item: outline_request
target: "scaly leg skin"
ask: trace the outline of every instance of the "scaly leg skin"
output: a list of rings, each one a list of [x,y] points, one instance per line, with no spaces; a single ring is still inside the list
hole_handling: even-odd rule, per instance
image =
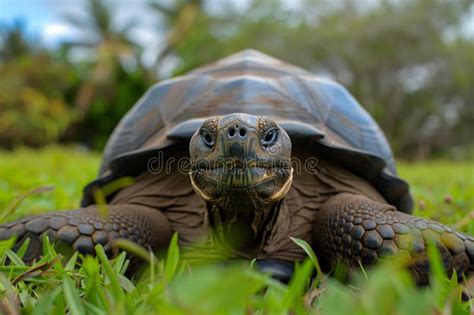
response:
[[[429,262],[426,251],[428,240],[432,240],[439,248],[444,267],[450,277],[454,269],[459,276],[474,270],[474,238],[455,231],[450,228],[439,223],[415,217],[398,211],[391,205],[375,202],[365,197],[346,193],[342,193],[331,198],[321,207],[315,226],[313,242],[318,257],[325,269],[331,268],[340,262],[346,265],[357,266],[361,263],[365,266],[374,265],[380,257],[400,255],[407,255],[410,263],[410,269],[417,283],[421,285],[428,283],[429,273]]]
[[[85,254],[93,254],[95,245],[102,244],[107,255],[111,257],[117,253],[112,244],[113,239],[125,238],[145,247],[153,249],[164,248],[168,245],[172,232],[168,220],[160,210],[138,205],[109,205],[107,209],[107,216],[100,216],[97,206],[90,206],[86,208],[71,211],[51,212],[40,215],[27,217],[10,223],[0,225],[0,239],[5,240],[15,235],[18,239],[14,249],[18,249],[26,239],[30,238],[30,244],[23,258],[24,261],[30,263],[41,256],[42,250],[41,238],[47,234],[51,242],[65,243],[71,246],[73,250]]]

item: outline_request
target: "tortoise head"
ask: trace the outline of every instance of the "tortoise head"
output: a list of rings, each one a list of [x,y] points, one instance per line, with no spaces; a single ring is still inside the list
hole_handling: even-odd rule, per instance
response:
[[[292,183],[291,150],[291,141],[285,130],[272,120],[266,117],[237,113],[207,119],[191,138],[190,145],[191,168],[190,175],[194,189],[205,201],[226,211],[253,212],[275,203],[285,197]]]

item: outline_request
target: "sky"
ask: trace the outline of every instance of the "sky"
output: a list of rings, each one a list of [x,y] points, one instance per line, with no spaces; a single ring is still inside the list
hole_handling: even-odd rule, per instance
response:
[[[82,33],[64,21],[64,14],[81,16],[86,0],[0,0],[0,23],[10,24],[17,20],[26,21],[26,32],[47,47],[53,48],[65,41],[81,38]],[[153,65],[160,50],[165,36],[164,32],[160,31],[159,16],[148,8],[146,0],[104,0],[116,10],[114,21],[122,25],[133,19],[138,19],[138,25],[131,33],[133,40],[144,48],[141,61],[147,66]],[[231,2],[235,8],[244,9],[249,0],[224,0]],[[167,76],[169,71],[173,66],[174,60],[169,60],[169,68],[160,69],[161,75]],[[210,1],[211,5],[208,10],[218,9],[218,2],[223,0],[214,0],[215,2]],[[283,0],[292,5],[301,0]],[[174,0],[159,0],[166,4]],[[80,53],[76,57],[81,58]]]
[[[0,23],[5,23],[10,24],[16,20],[21,20],[26,21],[26,28],[28,33],[48,47],[54,47],[63,41],[76,39],[82,37],[82,32],[68,25],[64,19],[64,15],[69,14],[79,16],[83,15],[82,8],[86,2],[83,0],[0,0]],[[116,19],[117,23],[125,23],[132,18],[138,18],[140,23],[132,33],[133,39],[144,47],[146,47],[143,57],[145,64],[152,64],[159,48],[160,42],[163,38],[163,34],[159,32],[159,26],[156,25],[157,21],[157,16],[148,9],[144,0],[108,0],[116,9]]]
[[[0,0],[0,20],[8,22],[18,19],[23,19],[27,21],[29,30],[37,33],[45,43],[53,45],[65,37],[75,36],[74,29],[68,26],[62,17],[67,14],[81,15],[83,6],[85,2],[84,0]],[[132,17],[139,17],[143,28],[148,29],[150,25],[155,19],[151,12],[147,8],[144,0],[106,0],[116,8],[117,21],[126,21]]]
[[[82,10],[85,0],[0,0],[0,23],[11,23],[15,20],[21,19],[25,20],[28,33],[48,47],[54,47],[62,41],[81,37],[81,32],[68,25],[62,17],[66,14],[80,15],[83,14]],[[104,0],[112,4],[116,9],[116,19],[117,23],[125,23],[132,18],[139,18],[139,25],[132,34],[135,41],[145,48],[142,62],[150,66],[153,63],[160,48],[160,42],[164,39],[164,34],[160,31],[158,23],[158,17],[147,8],[146,0]],[[472,6],[471,11],[464,24],[464,32],[469,36],[474,36],[474,6]],[[244,9],[249,0],[232,0],[233,5]],[[300,0],[284,0],[286,5],[293,6]],[[367,1],[372,3],[377,0],[357,0],[360,1]],[[210,1],[211,5],[215,6],[216,2]],[[163,0],[169,2],[172,0]]]

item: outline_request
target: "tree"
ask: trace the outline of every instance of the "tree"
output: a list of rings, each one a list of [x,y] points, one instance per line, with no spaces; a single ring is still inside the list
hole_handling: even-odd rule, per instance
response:
[[[75,111],[69,106],[65,96],[74,88],[76,77],[70,63],[34,43],[34,40],[26,35],[26,23],[17,21],[10,25],[4,24],[1,30],[0,73],[0,147],[10,148],[16,145],[23,145],[38,146],[57,141],[72,121],[77,118]]]
[[[199,27],[204,27],[204,25],[200,25],[199,21],[205,13],[204,13],[203,8],[204,0],[175,0],[172,5],[167,6],[158,1],[150,2],[149,5],[159,16],[162,22],[162,28],[166,30],[166,42],[164,46],[157,56],[155,67],[159,68],[164,59],[170,55],[176,53],[177,46],[186,41],[193,29]]]
[[[0,25],[0,62],[3,64],[11,61],[15,59],[31,53],[32,52],[37,50],[37,48],[32,42],[28,40],[25,33],[26,23],[22,20],[16,20],[10,25],[6,24]]]
[[[181,73],[207,62],[223,57],[228,54],[246,48],[255,48],[274,56],[301,66],[323,76],[329,76],[346,86],[379,123],[389,139],[397,154],[414,158],[423,158],[453,142],[465,145],[473,144],[467,125],[473,120],[472,76],[468,69],[474,68],[472,53],[473,39],[462,35],[462,21],[472,5],[471,1],[437,1],[425,0],[403,1],[383,1],[370,5],[366,4],[352,5],[350,1],[308,1],[300,3],[299,7],[286,7],[279,1],[249,1],[249,7],[244,10],[220,10],[218,14],[201,14],[199,27],[192,28],[183,40],[174,46],[174,51],[181,63],[176,73]]]
[[[135,21],[129,21],[119,28],[115,26],[113,22],[114,10],[103,1],[97,0],[88,0],[84,12],[86,13],[85,17],[81,17],[74,15],[65,15],[65,20],[72,26],[84,33],[84,38],[64,44],[67,49],[81,49],[87,53],[89,57],[87,61],[91,63],[91,69],[87,74],[79,91],[76,102],[80,109],[85,110],[90,104],[97,87],[102,87],[110,82],[115,80],[119,68],[125,69],[128,63],[136,67],[139,63],[139,57],[141,49],[137,44],[130,39],[129,33],[136,25]]]
[[[67,50],[79,49],[86,53],[88,58],[76,66],[82,77],[82,82],[75,99],[75,104],[84,117],[80,124],[72,126],[68,132],[66,138],[79,140],[99,149],[103,147],[108,136],[123,115],[143,93],[154,78],[143,66],[140,61],[140,55],[142,48],[131,39],[130,32],[137,24],[133,19],[118,27],[114,20],[115,15],[114,8],[99,0],[88,0],[84,10],[85,16],[66,15],[65,20],[71,25],[84,33],[85,38],[64,44]]]

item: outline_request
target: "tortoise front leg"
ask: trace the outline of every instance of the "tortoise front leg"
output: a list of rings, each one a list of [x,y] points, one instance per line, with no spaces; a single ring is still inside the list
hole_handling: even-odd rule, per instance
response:
[[[7,239],[15,235],[17,239],[15,250],[29,237],[30,244],[23,258],[27,263],[40,257],[42,251],[41,240],[44,235],[48,235],[51,242],[65,243],[71,246],[74,251],[78,251],[84,254],[93,254],[95,245],[102,244],[108,256],[114,256],[116,252],[111,244],[113,240],[119,238],[125,238],[145,247],[155,249],[167,246],[172,234],[168,220],[160,210],[139,205],[107,205],[107,216],[101,216],[97,206],[91,206],[77,210],[45,213],[41,215],[27,217],[10,223],[0,225],[0,239]]]
[[[431,239],[439,248],[445,269],[450,276],[455,269],[459,276],[470,271],[474,270],[474,238],[455,231],[450,228],[439,223],[415,217],[398,211],[391,205],[376,202],[361,196],[346,193],[342,193],[331,198],[320,209],[316,221],[313,241],[318,257],[327,269],[339,262],[349,265],[356,266],[360,263],[366,266],[375,264],[380,257],[404,254],[410,259],[410,268],[418,284],[424,284],[428,283],[429,267],[429,262],[426,251],[427,240]]]

